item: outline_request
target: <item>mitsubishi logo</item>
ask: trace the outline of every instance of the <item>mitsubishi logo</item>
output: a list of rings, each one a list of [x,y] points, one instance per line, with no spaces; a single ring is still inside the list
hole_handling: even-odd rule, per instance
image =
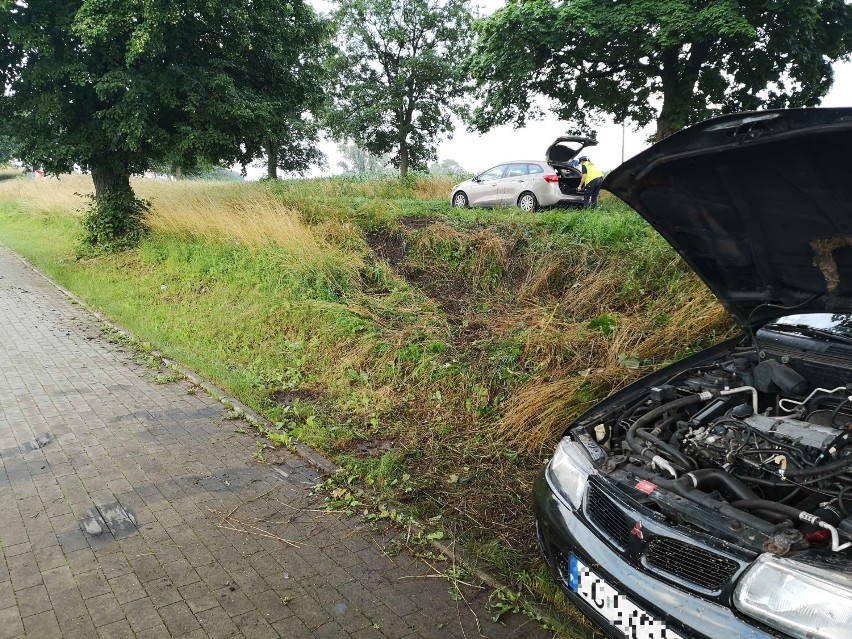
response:
[[[642,528],[642,521],[637,521],[632,529],[629,534],[636,537],[640,540],[644,540],[644,534]]]

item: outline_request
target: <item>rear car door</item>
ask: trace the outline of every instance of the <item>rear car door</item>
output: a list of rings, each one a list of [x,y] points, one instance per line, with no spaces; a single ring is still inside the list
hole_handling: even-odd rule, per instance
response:
[[[504,206],[514,206],[521,192],[526,189],[526,184],[529,179],[528,163],[514,163],[508,165],[503,178],[499,180],[500,184],[499,203]]]
[[[468,195],[470,205],[476,207],[482,207],[493,206],[499,202],[499,190],[501,186],[500,182],[506,172],[507,165],[503,164],[489,169],[478,175],[474,185],[470,187]]]

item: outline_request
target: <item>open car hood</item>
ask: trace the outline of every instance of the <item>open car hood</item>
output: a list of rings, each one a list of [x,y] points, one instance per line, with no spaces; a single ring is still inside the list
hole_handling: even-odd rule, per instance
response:
[[[558,137],[548,148],[546,152],[546,161],[550,166],[566,165],[574,158],[578,156],[584,148],[598,144],[597,140],[591,138],[575,136],[564,135]]]
[[[792,312],[852,312],[852,183],[848,158],[852,147],[852,109],[795,109],[736,114],[709,120],[669,137],[619,166],[607,176],[602,186],[632,206],[681,254],[742,326],[757,325]]]

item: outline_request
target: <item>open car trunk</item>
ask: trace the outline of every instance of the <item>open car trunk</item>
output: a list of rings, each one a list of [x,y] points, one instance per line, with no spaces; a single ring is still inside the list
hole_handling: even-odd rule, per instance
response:
[[[574,159],[579,156],[586,147],[597,145],[597,140],[586,137],[564,135],[558,137],[546,151],[546,160],[559,176],[559,185],[562,195],[577,195],[577,190],[582,178],[580,170],[571,164]]]
[[[559,184],[560,190],[563,195],[577,195],[577,190],[581,181],[581,173],[572,167],[559,167],[554,169],[559,176]]]

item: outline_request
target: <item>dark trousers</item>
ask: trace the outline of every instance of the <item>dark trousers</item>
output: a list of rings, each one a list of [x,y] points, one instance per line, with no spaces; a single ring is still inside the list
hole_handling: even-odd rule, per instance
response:
[[[593,209],[598,207],[598,198],[603,178],[599,177],[594,179],[586,185],[583,192],[584,200],[584,208],[592,207]]]

